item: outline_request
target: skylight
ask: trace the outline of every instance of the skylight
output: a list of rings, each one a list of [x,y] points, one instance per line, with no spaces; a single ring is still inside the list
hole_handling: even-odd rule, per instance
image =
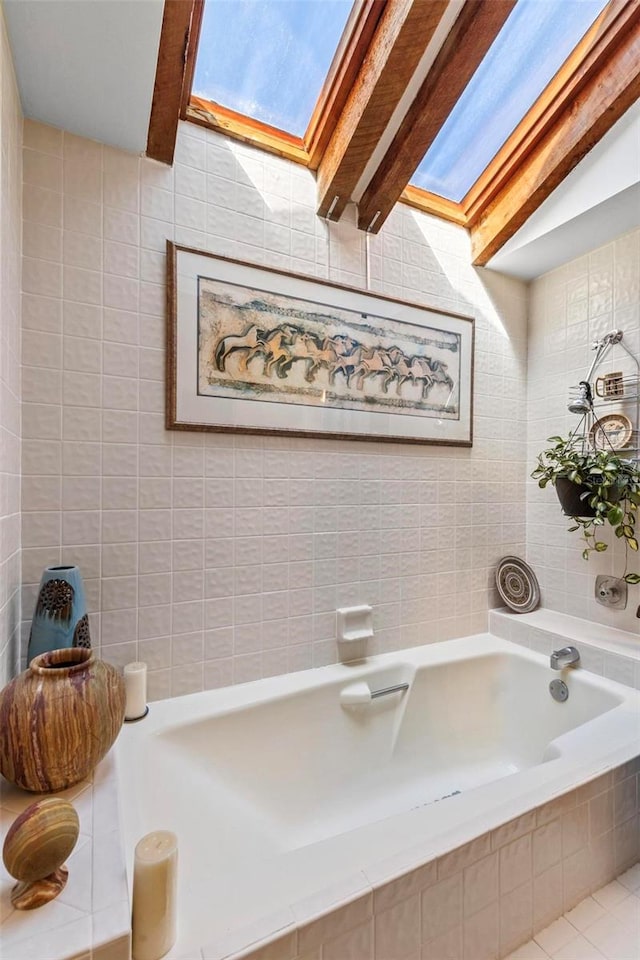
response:
[[[518,0],[511,14],[412,178],[412,184],[459,203],[493,158],[606,5],[607,0]]]
[[[304,134],[352,7],[354,0],[206,0],[197,57],[193,89],[195,95],[300,137]]]

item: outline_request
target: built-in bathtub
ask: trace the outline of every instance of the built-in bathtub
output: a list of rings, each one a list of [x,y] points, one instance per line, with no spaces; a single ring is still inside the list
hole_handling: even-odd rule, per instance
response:
[[[584,860],[592,862],[598,848],[606,859],[593,883],[635,858],[637,847],[637,790],[632,810],[627,799],[637,771],[631,760],[640,752],[640,692],[578,669],[552,671],[545,657],[487,634],[155,703],[144,721],[126,726],[116,744],[126,847],[130,863],[136,840],[153,829],[172,829],[178,834],[180,855],[180,934],[172,957],[209,958],[250,955],[258,942],[278,941],[265,956],[288,960],[357,928],[376,930],[379,916],[418,896],[416,956],[440,950],[438,917],[430,928],[429,898],[448,877],[461,876],[460,958],[483,955],[465,925],[485,912],[482,885],[497,883],[496,896],[535,896],[535,832],[558,820],[558,856],[554,860],[552,835],[545,839],[550,867],[589,848]],[[613,806],[617,783],[625,783],[627,801],[624,818],[614,812],[611,827],[591,837],[588,815],[593,798],[610,793]],[[530,935],[535,916],[514,926],[512,905],[504,924],[498,912],[497,948],[486,955],[502,955]],[[562,819],[587,804],[586,842],[570,849],[562,833]],[[502,849],[520,843],[520,883],[502,881]],[[381,928],[375,944],[362,945],[362,958],[396,960]],[[407,683],[409,687],[361,704],[343,703],[361,695],[365,683],[372,692]],[[618,826],[635,835],[636,851],[616,853]],[[560,677],[568,684],[569,699],[561,704],[550,697],[549,682]],[[563,881],[556,917],[567,907],[567,884]],[[447,955],[456,956],[452,933]],[[386,918],[400,928],[408,922]]]

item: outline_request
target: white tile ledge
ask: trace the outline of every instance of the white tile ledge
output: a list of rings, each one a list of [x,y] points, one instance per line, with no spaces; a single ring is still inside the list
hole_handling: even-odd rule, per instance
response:
[[[96,769],[91,779],[55,795],[74,803],[80,818],[80,839],[68,862],[70,877],[65,893],[69,898],[75,890],[84,893],[73,897],[73,906],[65,903],[65,895],[34,911],[17,911],[11,907],[10,892],[14,882],[0,861],[0,903],[2,907],[2,960],[67,960],[85,955],[107,960],[128,960],[130,936],[130,908],[122,843],[114,843],[114,833],[122,837],[116,785],[116,758],[112,750]],[[44,795],[28,793],[14,786],[0,776],[0,824],[4,835],[17,815]],[[91,844],[91,856],[84,855]]]
[[[540,608],[528,614],[516,614],[506,608],[500,608],[489,611],[489,631],[495,636],[523,645],[543,654],[549,654],[554,647],[571,643],[580,650],[584,669],[640,690],[640,619],[638,623],[638,633],[633,633],[547,609]]]

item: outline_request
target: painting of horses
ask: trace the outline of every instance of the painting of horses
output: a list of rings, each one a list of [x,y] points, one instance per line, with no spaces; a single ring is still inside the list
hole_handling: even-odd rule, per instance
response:
[[[363,426],[354,435],[375,435],[376,425],[383,429],[383,439],[409,434],[408,439],[455,443],[459,434],[464,443],[470,440],[472,321],[344,287],[203,254],[197,254],[208,268],[203,271],[201,262],[189,280],[189,344],[179,337],[177,325],[170,346],[175,354],[184,342],[194,382],[189,384],[195,409],[216,411],[233,421],[228,428],[251,430],[251,421],[259,413],[256,425],[279,432],[335,432],[321,428],[326,424],[337,425],[336,433],[350,434],[343,426]],[[177,315],[180,301],[180,272],[176,269],[172,281]],[[176,267],[181,248],[170,245]],[[222,267],[212,270],[208,260]]]
[[[252,397],[268,402],[321,405],[357,409],[361,407],[393,414],[404,413],[453,418],[459,416],[460,336],[438,328],[423,328],[407,323],[386,321],[383,317],[316,304],[254,288],[201,277],[198,302],[199,386],[200,395]]]

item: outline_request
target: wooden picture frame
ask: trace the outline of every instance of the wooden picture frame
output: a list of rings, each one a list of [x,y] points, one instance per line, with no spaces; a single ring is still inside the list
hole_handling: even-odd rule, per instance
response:
[[[474,321],[471,317],[428,308],[351,287],[207,253],[167,241],[167,352],[166,429],[212,431],[472,446],[473,439],[473,373]]]

